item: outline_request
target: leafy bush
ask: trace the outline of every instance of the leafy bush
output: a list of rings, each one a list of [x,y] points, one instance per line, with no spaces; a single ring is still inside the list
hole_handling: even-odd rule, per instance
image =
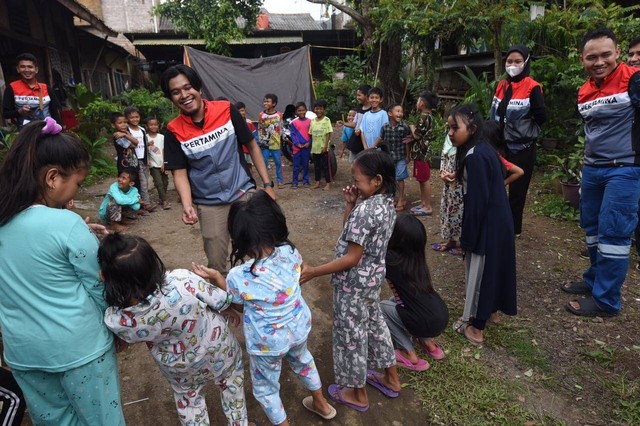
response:
[[[368,74],[369,68],[366,59],[362,59],[357,55],[353,55],[343,58],[333,57],[329,58],[322,63],[323,74],[325,79],[315,83],[315,93],[317,99],[324,99],[329,103],[325,114],[333,121],[341,119],[343,115],[350,109],[358,106],[355,96],[357,88],[361,85],[366,83],[371,84],[372,82]],[[338,99],[342,100],[342,107],[339,106]]]
[[[579,211],[570,206],[563,198],[563,197],[557,194],[544,194],[540,200],[535,200],[532,210],[535,214],[549,217],[553,219],[558,219],[576,222],[579,220]]]

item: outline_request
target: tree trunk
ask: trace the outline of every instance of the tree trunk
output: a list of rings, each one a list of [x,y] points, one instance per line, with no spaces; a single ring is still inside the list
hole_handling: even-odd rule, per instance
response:
[[[385,97],[384,104],[387,105],[402,101],[403,90],[399,76],[402,68],[402,60],[401,55],[402,49],[400,37],[394,37],[387,41],[380,42],[376,45],[372,46],[372,49],[369,60],[371,69],[375,76],[376,70],[378,74],[377,84],[382,88]]]
[[[500,38],[502,23],[501,21],[497,21],[493,23],[492,28],[493,47],[494,53],[494,71],[495,81],[499,80],[503,72],[503,64],[502,51],[500,42]]]

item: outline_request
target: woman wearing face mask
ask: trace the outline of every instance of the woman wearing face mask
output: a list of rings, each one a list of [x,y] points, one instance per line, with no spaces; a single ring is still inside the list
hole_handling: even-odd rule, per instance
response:
[[[500,122],[506,145],[505,159],[525,170],[524,176],[509,185],[509,201],[513,218],[515,235],[519,236],[522,231],[522,216],[529,184],[532,176],[536,153],[536,146],[535,142],[540,132],[540,126],[546,121],[547,116],[542,89],[539,83],[529,77],[530,67],[530,51],[525,45],[515,45],[508,50],[505,63],[506,79],[500,81],[496,88],[490,113],[490,119]]]

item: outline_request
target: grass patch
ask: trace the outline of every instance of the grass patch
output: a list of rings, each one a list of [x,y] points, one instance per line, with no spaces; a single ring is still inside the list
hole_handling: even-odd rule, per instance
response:
[[[536,424],[562,424],[557,420],[526,409],[522,404],[524,395],[528,393],[522,386],[499,375],[492,374],[482,360],[486,353],[484,349],[472,348],[450,329],[445,332],[443,340],[446,340],[447,356],[444,360],[431,362],[431,369],[427,373],[407,372],[410,377],[407,383],[416,393],[426,408],[430,417],[429,422],[437,424],[484,425],[488,424],[503,425],[524,424],[532,421]]]
[[[553,219],[557,219],[575,222],[579,221],[579,211],[573,208],[564,200],[562,196],[555,194],[542,194],[534,201],[532,210],[535,215],[546,216]]]
[[[616,382],[610,381],[603,381],[603,385],[612,392],[612,400],[617,407],[614,411],[616,419],[619,423],[627,425],[640,425],[640,383],[636,380],[632,381],[627,378],[626,374],[622,374]]]
[[[516,358],[523,367],[534,368],[538,369],[542,372],[547,373],[551,371],[551,365],[547,358],[539,348],[535,339],[532,335],[529,329],[524,328],[518,329],[507,324],[502,323],[499,327],[493,327],[491,330],[491,342],[498,346],[504,347],[507,352]]]
[[[586,350],[582,352],[583,356],[588,359],[595,361],[603,367],[610,368],[613,364],[616,359],[616,350],[613,348],[605,346],[592,350]]]

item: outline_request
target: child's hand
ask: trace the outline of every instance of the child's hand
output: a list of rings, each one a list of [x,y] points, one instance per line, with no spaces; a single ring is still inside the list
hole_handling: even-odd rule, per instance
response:
[[[241,321],[240,315],[233,309],[229,308],[221,312],[221,315],[226,318],[231,325],[235,327],[239,325]]]
[[[450,183],[455,181],[456,179],[456,174],[452,172],[451,173],[442,171],[444,172],[441,172],[441,179],[445,182]]]
[[[99,240],[101,240],[105,237],[109,235],[109,232],[105,226],[100,224],[94,223],[90,223],[90,217],[87,216],[84,220],[90,229]]]
[[[196,264],[195,262],[192,262],[192,268],[193,272],[203,278],[208,279],[215,282],[219,278],[225,279],[220,273],[220,272],[212,268],[209,268],[203,265]]]
[[[302,269],[300,277],[300,284],[303,284],[307,282],[315,277],[315,268],[305,263],[302,264]]]
[[[339,121],[336,121],[336,125],[339,127],[343,126],[344,124],[345,123],[341,120],[337,120]]]
[[[358,189],[355,185],[350,185],[352,186],[346,186],[343,190],[343,194],[345,201],[349,204],[355,204],[357,200],[360,195],[360,193]]]
[[[412,135],[408,135],[402,140],[404,144],[408,144],[413,142],[414,141],[414,137]]]

